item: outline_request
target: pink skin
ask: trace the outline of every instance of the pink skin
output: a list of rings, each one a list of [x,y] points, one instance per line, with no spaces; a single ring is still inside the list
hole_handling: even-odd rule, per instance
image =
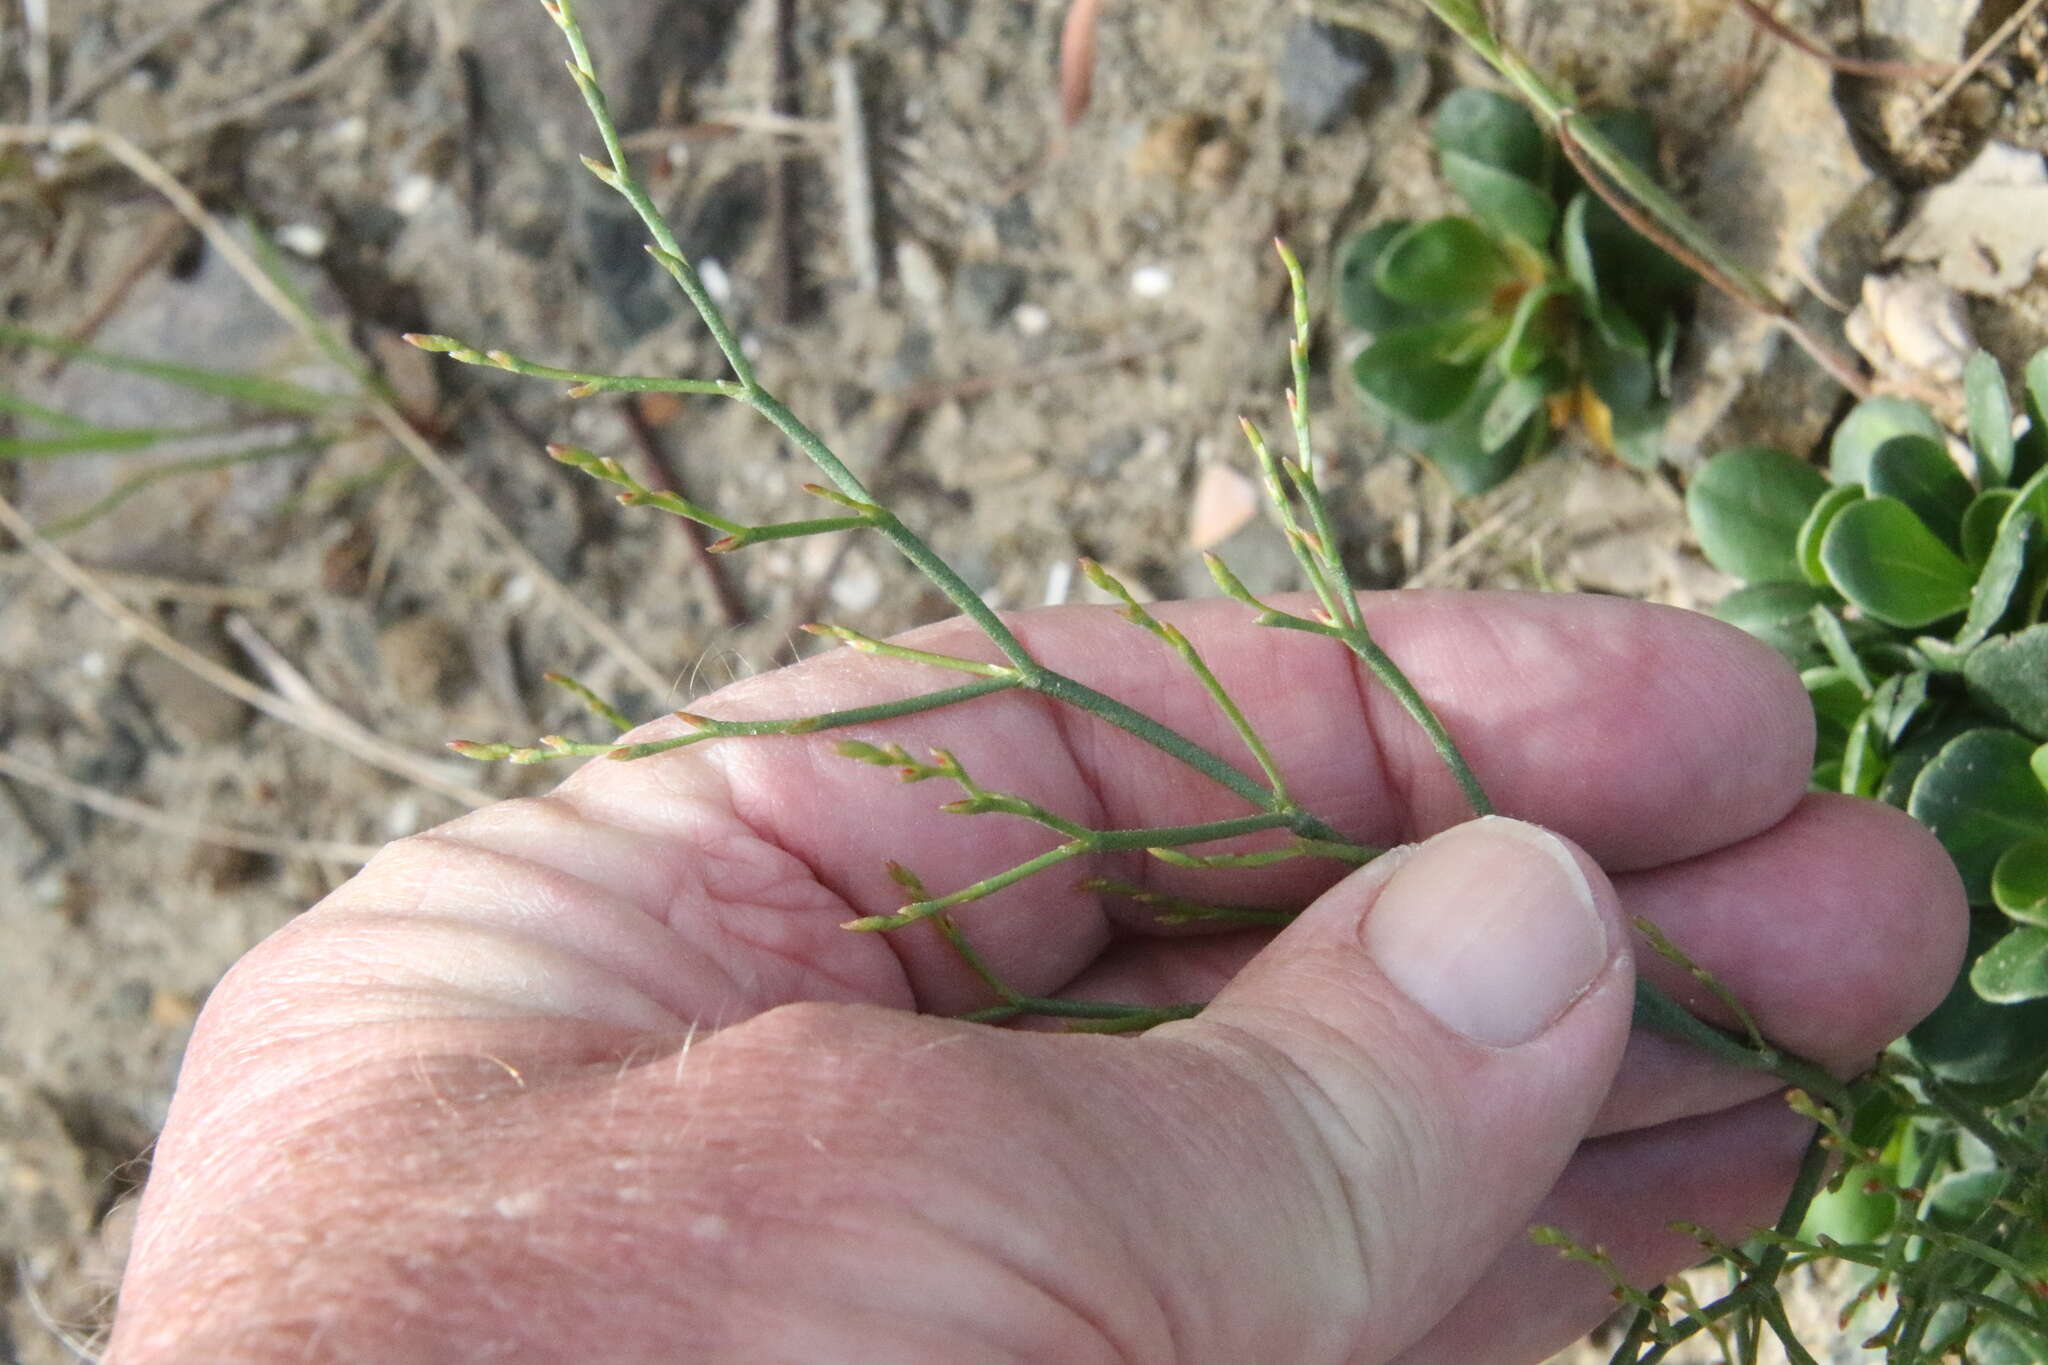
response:
[[[1427,1022],[1358,948],[1360,925],[1391,865],[1337,879],[1327,864],[1192,875],[1134,855],[1069,866],[963,912],[978,948],[1019,988],[1160,1004],[1223,993],[1203,1017],[1133,1040],[982,1028],[907,1013],[973,1008],[984,992],[934,933],[852,936],[836,926],[901,903],[882,861],[896,857],[938,889],[963,884],[1046,848],[1046,833],[1017,820],[936,815],[941,784],[906,786],[832,755],[833,736],[711,744],[638,764],[591,763],[548,798],[499,805],[400,844],[237,966],[207,1004],[156,1161],[108,1361],[1092,1361],[1539,1361],[1610,1307],[1599,1279],[1521,1240],[1531,1218],[1563,1224],[1648,1282],[1693,1259],[1666,1223],[1694,1218],[1731,1235],[1774,1214],[1806,1135],[1762,1081],[1628,1030],[1626,915],[1647,914],[1742,997],[1775,1038],[1848,1074],[1937,1003],[1959,963],[1966,919],[1952,868],[1919,826],[1887,808],[1803,792],[1812,721],[1797,681],[1758,644],[1703,617],[1606,599],[1408,593],[1367,600],[1374,631],[1440,712],[1502,810],[1571,840],[1617,951],[1590,988],[1532,1043],[1486,1048]],[[1327,641],[1252,627],[1233,603],[1167,607],[1261,728],[1300,802],[1365,843],[1412,842],[1464,819],[1458,793],[1413,725]],[[1240,799],[1090,718],[1010,694],[855,732],[864,740],[953,749],[980,779],[1096,825],[1161,825],[1241,815]],[[1017,619],[1034,652],[1251,769],[1221,717],[1172,658],[1108,613],[1060,609]],[[926,690],[930,670],[841,654],[732,687],[695,708],[725,718],[802,714]],[[1073,889],[1092,874],[1241,903],[1314,907],[1279,938],[1158,932],[1140,909]],[[958,621],[917,633],[921,648],[993,657]]]

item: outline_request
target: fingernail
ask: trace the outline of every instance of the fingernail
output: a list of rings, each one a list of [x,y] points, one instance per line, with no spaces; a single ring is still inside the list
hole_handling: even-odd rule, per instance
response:
[[[1610,957],[1608,930],[1583,871],[1567,846],[1540,827],[1490,817],[1442,833],[1404,855],[1365,917],[1362,933],[1367,950],[1390,981],[1443,1024],[1470,1039],[1496,1047],[1519,1046],[1543,1034],[1594,983]]]

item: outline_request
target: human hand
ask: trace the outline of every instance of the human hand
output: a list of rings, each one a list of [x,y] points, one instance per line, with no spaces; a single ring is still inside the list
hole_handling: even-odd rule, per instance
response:
[[[1503,810],[1542,825],[1467,823],[1457,791],[1412,723],[1328,640],[1257,628],[1230,602],[1157,609],[1187,632],[1261,729],[1300,801],[1365,843],[1427,842],[1341,878],[1302,859],[1261,870],[1191,873],[1131,855],[1081,870],[1226,902],[1309,908],[1279,936],[1166,934],[1144,912],[1042,877],[968,909],[961,921],[980,952],[1020,989],[1159,1004],[1217,996],[1202,1016],[1134,1039],[996,1029],[930,1017],[986,1004],[977,980],[929,929],[855,936],[836,926],[901,903],[883,859],[901,858],[936,888],[965,884],[1042,849],[1045,832],[1019,821],[938,815],[932,797],[832,755],[831,736],[711,744],[635,764],[591,763],[549,798],[505,803],[400,843],[233,969],[200,1019],[147,1191],[108,1365],[181,1361],[1326,1362],[1535,1362],[1612,1306],[1598,1277],[1526,1242],[1530,1221],[1557,1222],[1647,1283],[1697,1258],[1674,1218],[1736,1234],[1775,1215],[1808,1134],[1761,1078],[1629,1029],[1633,972],[1626,916],[1649,916],[1737,994],[1777,1042],[1849,1074],[1939,1001],[1960,963],[1966,915],[1951,864],[1922,828],[1891,808],[1805,792],[1812,718],[1799,684],[1764,647],[1703,617],[1611,599],[1406,593],[1366,599],[1373,630],[1436,708]],[[1097,825],[1150,826],[1239,815],[1238,799],[1094,719],[1011,693],[853,733],[865,739],[954,748],[992,782]],[[1032,652],[1228,755],[1234,740],[1196,685],[1108,612],[1064,608],[1018,618]],[[700,705],[720,718],[804,714],[922,691],[922,670],[841,653],[739,684]],[[973,654],[973,632],[957,621],[918,633],[921,647]],[[1688,999],[1680,973],[1654,958],[1640,968]]]

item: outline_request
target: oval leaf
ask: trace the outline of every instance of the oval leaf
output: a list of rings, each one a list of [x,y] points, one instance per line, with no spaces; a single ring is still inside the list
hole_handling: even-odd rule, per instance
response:
[[[2003,376],[1995,359],[1980,349],[1970,359],[1965,368],[1965,390],[1972,447],[1977,459],[1979,484],[1987,489],[2004,485],[2011,480],[2014,454],[2013,415]]]
[[[1905,503],[1924,524],[1951,547],[1960,550],[1960,529],[1962,518],[1973,497],[1973,487],[1951,459],[1943,442],[1915,435],[1902,435],[1883,442],[1871,456],[1865,483],[1871,495],[1896,498]]]
[[[1866,496],[1860,485],[1832,486],[1813,506],[1799,528],[1795,542],[1795,555],[1805,580],[1817,586],[1828,586],[1829,582],[1820,554],[1821,544],[1836,515],[1849,505]]]
[[[1904,629],[1918,629],[1966,610],[1974,577],[1958,556],[1929,531],[1906,504],[1895,499],[1878,497],[1856,501],[1836,515],[1821,544],[1821,561],[1831,583],[1843,596],[1874,618]]]
[[[1830,446],[1830,475],[1837,484],[1866,484],[1870,460],[1884,443],[1900,435],[1918,435],[1940,442],[1946,437],[1944,431],[1923,406],[1900,398],[1882,397],[1861,401],[1837,428]]]
[[[1933,831],[1957,866],[1972,904],[1989,904],[1992,873],[1999,860],[2012,847],[2048,829],[2048,794],[2028,766],[2034,745],[2012,730],[1985,727],[1969,730],[1949,742],[1919,773],[1907,804],[1907,811]]]
[[[1482,223],[1501,233],[1510,234],[1538,249],[1546,248],[1557,227],[1559,213],[1555,201],[1540,185],[1457,152],[1445,151],[1440,158],[1443,176]]]
[[[1812,625],[1811,610],[1837,600],[1822,588],[1800,583],[1767,583],[1744,587],[1723,598],[1713,609],[1713,615],[1767,643],[1796,667],[1805,668],[1821,662],[1826,656]]]
[[[1981,997],[1994,1004],[2011,1005],[2048,997],[2048,927],[2022,926],[2012,930],[1976,960],[1970,974],[1971,985]]]
[[[1963,672],[1974,698],[2037,739],[2048,739],[2048,624],[2040,624],[2007,637],[1987,641],[1970,653]]]
[[[1816,469],[1784,451],[1766,447],[1751,447],[1718,454],[1701,468],[1686,492],[1686,510],[1706,556],[1717,568],[1749,583],[1798,582],[1802,577],[1797,552],[1799,533],[1811,510],[1830,490],[1826,478]]]
[[[1431,131],[1439,152],[1458,155],[1531,183],[1547,183],[1553,155],[1549,141],[1522,102],[1490,90],[1467,86],[1452,93],[1440,103]]]
[[[2048,928],[2048,829],[2041,834],[2014,845],[2003,854],[1994,868],[1991,881],[1992,900],[2003,913],[2018,921]]]
[[[1447,217],[1413,225],[1388,243],[1375,266],[1374,283],[1383,294],[1396,302],[1460,310],[1478,309],[1490,303],[1497,291],[1515,279],[1510,260],[1480,224],[1463,217]]]
[[[1966,511],[1961,525],[1961,540],[1965,561],[1975,566],[1981,566],[1988,560],[2005,517],[2017,500],[2017,492],[2011,489],[1997,488],[1980,493]]]
[[[1427,426],[1443,420],[1457,411],[1472,394],[1482,367],[1481,362],[1451,363],[1440,358],[1443,348],[1453,340],[1450,325],[1403,328],[1381,337],[1357,357],[1352,368],[1354,378],[1367,395],[1401,417]]]
[[[2035,520],[2031,513],[2022,512],[2017,516],[2006,518],[1984,563],[1972,592],[1971,603],[1964,627],[1954,643],[1960,649],[1973,649],[1988,637],[2004,617],[2026,568],[2026,553],[2034,534]]]
[[[1340,252],[1336,286],[1338,307],[1347,325],[1376,334],[1430,320],[1434,311],[1398,303],[1381,292],[1375,282],[1376,267],[1388,244],[1413,225],[1407,220],[1391,220],[1366,229],[1350,237]]]

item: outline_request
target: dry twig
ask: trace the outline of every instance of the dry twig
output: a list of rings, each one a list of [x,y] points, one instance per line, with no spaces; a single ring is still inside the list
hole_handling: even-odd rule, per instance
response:
[[[1753,23],[1797,50],[1824,63],[1837,72],[1876,79],[1911,79],[1944,77],[1955,71],[1955,62],[1917,62],[1862,58],[1839,54],[1775,17],[1760,0],[1734,0]]]
[[[72,82],[62,99],[50,110],[49,118],[57,122],[70,118],[100,93],[131,70],[165,42],[197,25],[230,0],[191,0],[185,9],[160,21],[118,51],[93,72]]]
[[[109,816],[167,834],[265,855],[300,857],[329,862],[364,864],[377,852],[377,845],[276,836],[187,818],[73,780],[0,750],[0,775],[52,793]]]
[[[233,123],[255,120],[279,106],[301,98],[347,68],[372,49],[397,18],[409,0],[389,0],[329,54],[301,73],[198,117],[182,121],[149,141],[152,147],[167,147]]]
[[[599,617],[541,563],[435,448],[390,404],[366,385],[360,398],[366,412],[407,455],[422,467],[466,515],[554,602],[558,609],[610,653],[641,685],[657,696],[667,690],[667,680],[614,628]],[[155,158],[115,131],[94,125],[70,124],[57,127],[0,127],[0,145],[24,144],[66,147],[95,144],[164,197],[198,230],[253,292],[313,345],[324,348],[328,339],[231,233]]]
[[[258,686],[173,637],[123,602],[73,559],[42,537],[8,500],[0,496],[0,524],[52,572],[141,641],[206,682],[279,721],[318,735],[372,766],[475,808],[489,803],[493,798],[476,788],[453,781],[418,756],[386,742],[356,726],[333,726],[277,694]]]
[[[1955,95],[2042,7],[2044,0],[2028,0],[1951,74],[1949,78],[1907,122],[1899,135],[1903,138],[1909,137],[1945,106]]]

